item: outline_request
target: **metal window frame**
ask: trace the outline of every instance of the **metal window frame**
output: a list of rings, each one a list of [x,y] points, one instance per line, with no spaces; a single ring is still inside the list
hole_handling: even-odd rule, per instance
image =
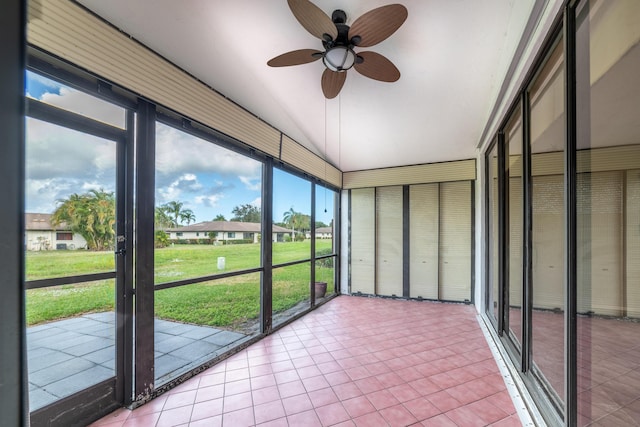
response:
[[[0,260],[2,267],[2,298],[0,298],[0,343],[0,360],[0,412],[4,424],[13,426],[28,425],[28,385],[27,381],[25,300],[23,277],[24,267],[23,238],[24,222],[24,162],[25,158],[24,77],[26,34],[26,2],[18,0],[9,0],[3,3],[3,12],[0,16],[0,34],[3,41],[3,63],[0,69],[0,118],[0,133],[2,140],[14,142],[0,144],[0,167],[3,179],[3,207],[0,211],[0,232],[3,237],[3,243],[0,247]]]
[[[115,326],[116,332],[114,377],[90,386],[80,391],[30,413],[30,422],[34,425],[64,425],[81,421],[91,421],[97,416],[105,415],[128,401],[130,393],[125,392],[128,364],[126,360],[126,332],[131,326],[125,304],[128,290],[131,289],[131,276],[125,272],[126,266],[132,264],[131,251],[127,251],[127,243],[125,238],[116,248],[117,257],[115,270],[106,272],[35,280],[23,282],[25,289],[35,289],[60,285],[112,279],[116,287],[115,291],[116,317]],[[32,99],[27,98],[24,102],[26,106],[25,117],[29,117],[62,127],[108,140],[116,144],[116,222],[119,235],[125,236],[131,241],[132,234],[127,234],[125,215],[130,206],[132,195],[126,190],[131,173],[133,142],[133,111],[125,107],[127,130],[106,124],[92,118]],[[32,72],[42,74],[38,69],[31,67]],[[110,103],[107,96],[102,98]],[[86,92],[84,87],[78,90]]]
[[[523,191],[523,273],[522,346],[519,354],[512,340],[502,337],[501,341],[514,363],[519,362],[522,380],[537,404],[541,414],[549,423],[574,427],[577,423],[577,343],[576,320],[576,186],[576,103],[575,74],[576,70],[575,53],[575,11],[580,0],[567,0],[554,21],[519,90],[519,95],[508,110],[498,127],[497,138],[500,132],[504,132],[514,110],[521,107],[523,135],[523,163],[522,167]],[[532,260],[532,223],[531,134],[531,114],[529,90],[553,49],[561,39],[564,44],[565,91],[565,127],[564,164],[565,218],[564,222],[565,292],[564,342],[565,388],[564,402],[556,401],[553,392],[543,379],[532,359],[532,309],[533,303]],[[507,269],[501,267],[498,272],[504,277],[499,280],[501,292],[506,292]],[[485,300],[489,299],[489,272],[487,268],[486,277]],[[484,152],[486,161],[496,142],[492,141]],[[486,236],[485,245],[487,255],[491,236]],[[488,212],[488,179],[485,187]],[[485,311],[485,317],[493,323],[491,314]],[[507,310],[503,305],[501,317],[506,316]],[[488,213],[484,224],[488,228],[489,217]],[[499,191],[500,204],[505,195]],[[504,241],[500,240],[500,245],[504,246]],[[503,173],[504,165],[499,166]],[[501,228],[507,224],[502,221]],[[506,237],[507,229],[502,232]]]
[[[31,99],[25,102],[22,83],[11,86],[20,90],[19,97],[23,105],[28,102],[33,116],[56,122],[75,123],[71,128],[108,139],[128,142],[116,154],[123,165],[119,175],[120,188],[124,202],[117,210],[124,211],[125,219],[118,225],[124,227],[127,243],[118,247],[123,256],[118,258],[118,271],[32,281],[27,284],[31,288],[35,288],[93,280],[122,278],[129,284],[116,290],[117,297],[123,301],[123,312],[117,314],[118,330],[123,336],[116,359],[117,368],[126,373],[117,386],[111,379],[63,400],[66,406],[85,407],[87,397],[114,395],[121,403],[115,406],[103,406],[100,412],[90,411],[89,415],[79,418],[70,413],[59,419],[68,424],[93,420],[123,404],[136,407],[162,393],[233,353],[309,312],[314,305],[274,328],[272,324],[272,273],[274,266],[272,262],[271,239],[262,239],[261,265],[251,269],[208,276],[154,286],[153,218],[154,194],[147,189],[155,186],[155,122],[159,121],[238,153],[260,161],[263,166],[262,229],[268,236],[272,234],[273,169],[278,168],[308,181],[314,190],[317,184],[334,192],[334,244],[330,255],[318,257],[313,252],[308,259],[279,265],[283,266],[329,258],[334,258],[334,293],[315,305],[323,305],[339,293],[340,263],[340,218],[341,206],[340,189],[333,185],[248,146],[242,142],[184,117],[178,113],[139,98],[125,89],[112,85],[88,72],[36,48],[28,47],[29,57],[19,66],[19,79],[23,81],[25,68],[37,72],[59,82],[127,109],[125,129],[101,123],[93,119]],[[161,386],[154,385],[153,333],[154,293],[157,290],[254,272],[261,272],[261,333],[238,347],[207,362]],[[6,156],[20,171],[18,190],[24,191],[24,144],[20,144],[21,161],[15,162],[14,156]],[[36,423],[47,423],[50,417],[60,415],[43,413],[31,419]],[[134,230],[137,250],[135,263],[133,250],[127,250],[132,243]],[[20,210],[20,224],[24,222],[21,198],[16,196]],[[28,393],[25,388],[24,396],[21,400],[27,412]],[[20,235],[18,255],[22,258],[23,237]],[[24,306],[14,304],[19,309],[24,323]],[[21,43],[22,55],[25,56],[26,44]],[[145,158],[146,162],[134,162],[134,158]],[[24,121],[24,112],[21,106],[19,117]],[[23,267],[18,271],[22,282]],[[19,130],[24,132],[24,123]],[[21,377],[26,379],[26,370]],[[136,288],[131,287],[135,280]],[[12,388],[14,397],[16,388]]]

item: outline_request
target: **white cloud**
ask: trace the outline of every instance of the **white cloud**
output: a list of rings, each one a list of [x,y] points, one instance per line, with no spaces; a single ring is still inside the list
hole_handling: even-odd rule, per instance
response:
[[[210,195],[206,196],[196,196],[194,199],[195,203],[211,208],[220,206],[219,205],[219,201],[225,196],[221,195]]]
[[[198,191],[203,188],[202,184],[198,180],[196,175],[187,172],[179,177],[167,186],[158,189],[158,192],[161,198],[160,203],[164,203],[169,201],[180,200],[182,193],[193,193]]]
[[[247,189],[251,191],[261,191],[262,187],[262,183],[260,177],[251,177],[239,176],[240,181],[244,184]]]
[[[203,173],[213,173],[225,176],[233,176],[260,177],[262,164],[255,160],[226,149],[215,144],[195,137],[179,130],[159,123],[156,127],[156,162],[157,172],[161,179],[182,174],[187,172],[196,174]]]
[[[58,93],[46,92],[39,98],[42,102],[59,107],[66,110],[78,113],[96,120],[122,128],[125,126],[125,109],[80,91],[66,87],[61,87]]]
[[[26,180],[25,187],[26,193],[25,208],[30,212],[50,213],[55,209],[57,200],[66,198],[73,193],[81,194],[91,189],[104,189],[111,192],[115,187],[116,143],[27,117],[26,124],[26,147],[25,151],[26,161]]]

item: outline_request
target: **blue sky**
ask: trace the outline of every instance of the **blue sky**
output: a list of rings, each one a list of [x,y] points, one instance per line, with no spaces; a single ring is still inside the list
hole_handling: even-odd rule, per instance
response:
[[[156,206],[171,201],[179,201],[194,212],[197,222],[211,220],[221,213],[227,220],[231,219],[233,207],[245,204],[260,206],[262,164],[254,160],[162,124],[156,124]],[[63,199],[74,193],[83,193],[92,189],[115,190],[115,143],[72,131],[29,118],[27,122],[26,212],[51,213],[55,209],[57,200]],[[28,96],[121,127],[124,123],[124,110],[120,108],[32,73],[28,72],[25,91]],[[297,212],[310,213],[310,183],[285,172],[275,169],[274,174],[275,194],[272,220],[280,223],[284,212],[292,208]],[[333,211],[332,192],[327,192],[327,213],[325,213],[325,190],[318,186],[317,203],[317,219],[328,224],[331,220]]]

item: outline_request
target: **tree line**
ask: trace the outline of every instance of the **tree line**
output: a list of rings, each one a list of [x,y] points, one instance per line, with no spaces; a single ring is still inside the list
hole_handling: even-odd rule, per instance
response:
[[[65,199],[58,200],[58,205],[51,218],[51,226],[58,227],[64,223],[71,232],[81,235],[87,243],[87,249],[97,251],[110,250],[114,248],[115,236],[115,199],[114,192],[108,192],[103,189],[95,190],[82,194],[73,193]],[[184,207],[184,203],[179,201],[170,201],[155,208],[155,226],[157,230],[161,230],[188,225],[196,221],[196,216],[192,210]],[[292,207],[284,213],[282,222],[275,224],[292,230],[294,239],[298,236],[304,238],[304,233],[310,230],[311,216],[295,211]],[[250,204],[242,204],[233,208],[231,221],[259,223],[262,216],[260,208]],[[219,214],[212,220],[217,221],[227,221],[223,215]],[[316,222],[316,227],[326,227],[327,225],[321,222]]]

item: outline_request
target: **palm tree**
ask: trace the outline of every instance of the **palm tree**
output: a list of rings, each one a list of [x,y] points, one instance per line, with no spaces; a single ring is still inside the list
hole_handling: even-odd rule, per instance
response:
[[[72,194],[66,199],[58,200],[59,205],[52,215],[51,222],[54,227],[63,223],[74,233],[80,234],[86,240],[88,249],[101,251],[113,248],[115,233],[115,198],[113,192],[106,192],[102,189],[98,190],[93,189],[83,195]]]
[[[184,221],[189,225],[191,222],[195,222],[196,218],[195,215],[192,210],[188,209],[185,209],[180,212],[180,216],[181,222]]]
[[[169,215],[171,215],[173,222],[177,227],[178,224],[178,219],[182,211],[183,203],[178,201],[171,201],[162,205],[163,210]]]
[[[170,228],[174,228],[179,225],[175,223],[173,219],[161,205],[155,209],[155,228],[161,230]]]
[[[283,222],[292,228],[292,240],[296,239],[295,238],[295,229],[299,222],[299,219],[301,214],[298,212],[296,212],[292,206],[289,210],[284,212],[283,215]]]

